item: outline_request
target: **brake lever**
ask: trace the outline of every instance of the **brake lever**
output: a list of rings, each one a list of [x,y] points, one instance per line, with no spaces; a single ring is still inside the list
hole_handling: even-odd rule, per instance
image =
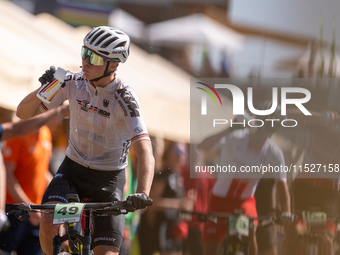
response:
[[[31,211],[31,209],[30,205],[22,204],[21,204],[19,208],[19,211],[16,211],[15,216],[18,220],[23,221],[25,221],[29,219],[30,217],[29,211]]]

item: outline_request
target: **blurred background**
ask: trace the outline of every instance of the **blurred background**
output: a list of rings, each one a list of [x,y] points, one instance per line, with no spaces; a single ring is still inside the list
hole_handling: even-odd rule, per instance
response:
[[[339,54],[340,18],[336,14],[340,9],[340,2],[336,0],[288,0],[284,1],[260,0],[115,0],[0,0],[0,123],[15,120],[15,113],[18,103],[30,92],[40,86],[38,79],[51,65],[58,66],[73,72],[79,71],[81,63],[80,52],[83,38],[94,26],[107,25],[121,29],[129,35],[132,41],[131,54],[127,62],[119,66],[117,75],[132,86],[138,95],[144,118],[153,141],[153,147],[156,160],[156,172],[161,172],[163,167],[163,152],[170,146],[173,153],[177,152],[178,161],[188,169],[188,148],[181,150],[181,145],[190,143],[190,99],[190,78],[248,78],[252,81],[264,78],[278,79],[285,78],[307,78],[314,81],[327,80],[333,82],[319,82],[305,83],[307,88],[312,92],[310,110],[334,110],[340,112],[338,81],[340,70]],[[63,159],[68,140],[68,119],[50,126],[53,138],[53,151],[51,163],[51,173],[55,172]],[[281,136],[276,139],[283,150],[288,163],[292,155],[292,148],[303,140],[305,131],[298,130],[289,134],[281,132]],[[139,222],[138,215],[136,219],[130,219],[126,236],[126,246],[133,245]],[[134,157],[133,150],[130,154],[132,166],[128,171],[129,186],[126,193],[133,191],[134,173]],[[232,118],[230,109],[225,112],[227,120]],[[138,248],[132,248],[132,254],[139,254]],[[272,94],[260,94],[261,100]],[[207,189],[201,192],[207,194]]]
[[[1,59],[0,64],[0,82],[3,92],[0,96],[1,122],[11,119],[18,103],[29,92],[38,86],[37,78],[51,65],[60,66],[72,71],[78,71],[80,63],[79,50],[84,36],[93,26],[108,25],[124,30],[132,39],[131,55],[128,62],[119,68],[118,73],[123,79],[133,85],[139,96],[149,131],[152,135],[176,141],[189,141],[189,95],[190,77],[233,78],[257,78],[270,77],[281,78],[304,77],[338,77],[340,73],[338,62],[338,41],[340,25],[335,13],[340,7],[340,3],[334,0],[323,1],[289,0],[282,3],[263,0],[254,2],[250,0],[212,0],[208,1],[196,0],[147,0],[143,1],[127,0],[98,0],[94,1],[82,0],[0,0]],[[154,104],[160,106],[155,109]]]

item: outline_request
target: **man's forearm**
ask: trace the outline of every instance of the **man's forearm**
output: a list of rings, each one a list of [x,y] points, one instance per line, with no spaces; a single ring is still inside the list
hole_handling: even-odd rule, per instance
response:
[[[54,118],[63,118],[69,115],[69,105],[63,105],[58,107],[47,112],[26,120],[21,120],[17,122],[7,122],[2,124],[3,129],[3,133],[0,141],[5,141],[16,137],[25,136],[31,133],[36,131],[40,128],[45,125]]]
[[[139,193],[145,193],[149,196],[154,174],[154,160],[152,156],[146,159],[142,160],[138,160],[143,162],[137,162],[137,187],[136,192]]]
[[[27,119],[32,117],[38,114],[39,112],[39,106],[41,102],[41,101],[36,95],[39,90],[39,87],[38,89],[34,91],[29,94],[19,103],[16,114],[19,118],[23,119]]]
[[[288,183],[282,182],[278,182],[277,184],[277,188],[278,198],[282,213],[283,212],[291,212],[290,198],[289,191],[287,184]]]

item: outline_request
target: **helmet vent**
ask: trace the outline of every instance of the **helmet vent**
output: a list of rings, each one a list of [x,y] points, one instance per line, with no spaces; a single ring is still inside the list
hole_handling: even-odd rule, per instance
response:
[[[87,40],[88,40],[101,28],[98,28],[93,31],[89,33]]]
[[[97,46],[101,43],[106,39],[110,37],[111,35],[107,33],[108,34],[103,35],[96,43],[95,46]]]
[[[115,48],[122,47],[124,47],[126,43],[127,42],[122,42],[118,44],[118,46],[117,44]]]
[[[106,51],[99,50],[98,52],[105,55],[109,55],[110,53]]]
[[[109,45],[118,39],[118,37],[114,37],[110,39],[105,42],[102,46],[104,48],[108,47]]]
[[[92,45],[97,38],[105,32],[103,31],[99,31],[99,32],[95,34],[90,43]]]

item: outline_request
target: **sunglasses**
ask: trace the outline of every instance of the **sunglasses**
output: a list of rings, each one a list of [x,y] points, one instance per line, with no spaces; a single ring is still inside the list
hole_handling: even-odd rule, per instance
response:
[[[84,46],[83,46],[81,50],[81,56],[84,61],[88,55],[91,64],[96,66],[100,66],[104,65],[105,60],[107,60],[109,61],[110,59],[100,56],[93,51],[89,49]]]

